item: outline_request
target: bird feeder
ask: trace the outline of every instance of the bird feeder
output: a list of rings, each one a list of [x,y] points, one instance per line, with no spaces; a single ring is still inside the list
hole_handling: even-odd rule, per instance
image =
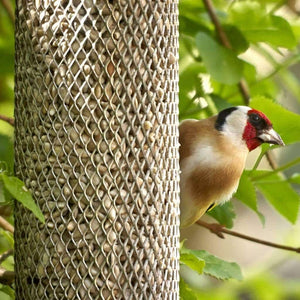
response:
[[[178,285],[179,281],[179,178],[178,141],[178,63],[178,27],[177,0],[158,1],[134,0],[17,0],[16,4],[15,147],[15,172],[31,192],[34,199],[44,214],[46,221],[44,225],[27,209],[17,202],[15,209],[15,237],[16,299],[179,299]]]

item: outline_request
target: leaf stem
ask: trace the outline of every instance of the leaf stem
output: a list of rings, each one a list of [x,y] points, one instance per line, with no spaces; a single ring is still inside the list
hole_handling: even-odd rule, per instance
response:
[[[11,125],[12,126],[14,126],[14,118],[6,117],[8,116],[2,115],[0,113],[0,120],[4,121]]]
[[[214,223],[208,223],[201,220],[197,220],[196,224],[210,230],[211,232],[215,234],[219,237],[221,238],[225,238],[224,234],[223,233],[237,237],[243,239],[257,243],[271,247],[289,251],[294,251],[292,252],[300,253],[300,247],[298,248],[279,244],[259,239],[230,230],[225,228],[222,225]]]
[[[260,154],[259,155],[259,156],[256,161],[255,164],[250,172],[250,174],[257,169],[257,168],[266,152],[268,151],[268,148],[264,149],[262,149]]]
[[[282,166],[277,168],[271,172],[268,172],[266,173],[252,178],[252,180],[259,180],[263,178],[265,178],[272,175],[285,170],[291,167],[300,163],[300,157],[299,157],[295,159]]]

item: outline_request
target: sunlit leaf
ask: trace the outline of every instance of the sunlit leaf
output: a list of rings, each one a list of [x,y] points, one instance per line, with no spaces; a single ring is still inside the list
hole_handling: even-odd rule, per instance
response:
[[[198,273],[201,274],[203,273],[203,269],[205,265],[205,264],[204,260],[200,259],[192,253],[186,252],[188,253],[181,253],[180,258],[180,263],[185,265],[187,266]]]
[[[195,257],[200,261],[204,261],[205,263],[203,270],[204,274],[212,276],[218,279],[226,280],[227,279],[233,279],[242,280],[242,274],[239,265],[235,263],[227,262],[203,250],[193,250],[185,248],[181,249],[181,254],[187,254],[191,255]]]
[[[35,203],[31,195],[31,194],[26,188],[23,182],[19,179],[15,177],[11,176],[7,176],[7,175],[2,173],[1,175],[0,173],[0,178],[3,182],[7,190],[15,199],[21,203],[27,208],[32,211],[33,214],[43,223],[45,223],[45,219],[44,216],[39,208]]]
[[[289,48],[295,47],[297,43],[292,29],[288,22],[283,18],[268,12],[262,2],[256,1],[236,1],[229,7],[229,20],[242,31],[243,35],[252,43],[261,42],[268,43],[274,46]]]
[[[298,214],[300,197],[287,181],[282,178],[280,174],[275,173],[271,171],[256,171],[252,173],[253,179],[257,188],[279,213],[289,221],[294,224],[297,220],[297,216]]]
[[[0,284],[0,296],[1,300],[10,300],[15,299],[15,294],[14,289],[13,289],[9,286],[8,285],[4,285]]]
[[[294,36],[293,32],[288,23],[288,22],[281,17],[277,16],[270,16],[270,26],[264,29],[260,29],[244,30],[243,34],[247,37],[249,41],[254,42],[263,42],[268,43],[274,46],[282,47],[291,49],[296,46],[296,40]]]
[[[238,189],[234,196],[243,203],[253,210],[258,216],[263,224],[265,223],[265,219],[263,215],[258,211],[257,204],[257,200],[255,187],[254,185],[248,176],[247,172],[244,172],[242,175],[240,180]]]
[[[251,1],[247,0],[245,1],[236,1],[232,3],[229,7],[228,13],[229,15],[229,21],[237,26],[241,29],[246,29],[251,30],[249,29],[263,28],[268,26],[269,22],[266,10],[263,6],[259,1]]]

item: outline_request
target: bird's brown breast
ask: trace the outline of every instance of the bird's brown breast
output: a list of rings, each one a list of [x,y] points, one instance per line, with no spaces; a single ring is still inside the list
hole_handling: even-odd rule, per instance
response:
[[[195,121],[189,120],[182,123],[179,128],[180,132],[180,143],[184,146],[180,148],[180,162],[182,173],[181,180],[182,182],[181,187],[183,194],[188,194],[192,201],[198,206],[208,206],[214,201],[218,202],[228,200],[237,187],[241,175],[244,168],[247,152],[243,149],[239,149],[229,141],[227,137],[214,128],[216,118],[214,117],[205,120]]]

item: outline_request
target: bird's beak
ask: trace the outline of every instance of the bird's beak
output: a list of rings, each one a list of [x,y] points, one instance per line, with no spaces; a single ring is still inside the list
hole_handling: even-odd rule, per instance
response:
[[[263,143],[267,143],[272,144],[284,146],[285,145],[279,134],[272,128],[271,128],[267,130],[263,130],[258,136],[258,137]]]

